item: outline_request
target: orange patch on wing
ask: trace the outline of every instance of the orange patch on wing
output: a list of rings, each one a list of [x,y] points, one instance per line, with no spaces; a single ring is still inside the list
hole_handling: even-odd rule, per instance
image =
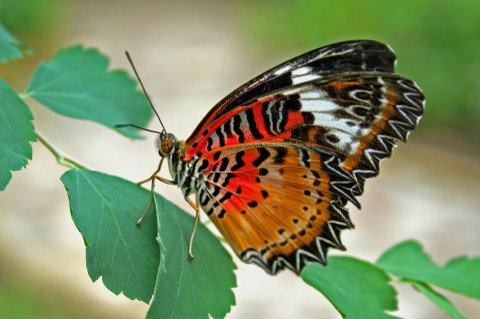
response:
[[[343,169],[349,172],[358,166],[359,163],[363,154],[368,147],[376,137],[385,127],[389,119],[396,113],[395,104],[397,100],[394,96],[396,95],[396,91],[392,88],[388,88],[386,93],[387,99],[387,103],[383,109],[381,113],[381,118],[377,121],[371,124],[370,132],[367,135],[363,136],[359,139],[359,145],[355,151],[355,153],[347,157],[343,163],[342,166]]]
[[[332,87],[336,90],[338,91],[342,91],[351,86],[360,85],[362,84],[358,81],[335,81],[337,82],[333,82],[329,85]]]
[[[311,168],[299,166],[299,159],[296,149],[290,148],[283,164],[277,166],[272,159],[265,162],[263,167],[267,167],[269,171],[268,175],[260,176],[261,183],[256,183],[254,176],[258,176],[258,171],[245,172],[240,184],[251,184],[238,196],[234,195],[222,205],[228,212],[221,218],[214,214],[210,217],[214,223],[238,255],[249,249],[253,249],[262,254],[267,261],[279,256],[288,256],[300,248],[311,243],[322,233],[325,223],[331,219],[329,208],[331,204],[332,194],[330,188],[330,175],[321,169],[321,160],[319,155],[313,152],[310,153],[310,161],[317,175],[313,174]],[[235,178],[231,178],[232,190],[238,186],[236,182],[234,186]],[[256,200],[255,206],[247,205],[251,200]],[[268,196],[262,195],[262,191],[267,192]]]

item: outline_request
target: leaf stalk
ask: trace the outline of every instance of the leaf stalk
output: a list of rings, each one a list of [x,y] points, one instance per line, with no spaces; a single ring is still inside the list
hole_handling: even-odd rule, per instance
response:
[[[61,153],[61,151],[59,150],[50,142],[38,131],[35,132],[35,133],[38,140],[41,144],[45,146],[50,153],[56,158],[58,164],[70,168],[79,168],[86,169],[86,167],[85,166],[70,158]]]

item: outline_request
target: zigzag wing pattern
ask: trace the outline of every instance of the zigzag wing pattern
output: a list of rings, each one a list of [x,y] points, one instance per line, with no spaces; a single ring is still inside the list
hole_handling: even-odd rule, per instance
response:
[[[199,192],[200,205],[241,259],[246,262],[258,264],[271,275],[286,267],[297,273],[301,272],[307,262],[312,261],[325,264],[328,247],[344,249],[340,239],[340,230],[353,227],[347,211],[340,203],[348,199],[334,188],[334,182],[354,183],[350,177],[342,173],[334,156],[292,144],[275,145],[263,144],[222,150],[208,155],[213,166],[206,170]]]
[[[357,197],[363,193],[365,180],[378,174],[380,160],[389,156],[398,140],[406,141],[409,133],[414,130],[424,111],[424,97],[416,83],[394,74],[395,55],[386,45],[373,41],[349,41],[317,49],[286,62],[262,74],[234,91],[215,106],[194,131],[176,158],[179,184],[186,196],[193,190],[197,191],[201,207],[209,216],[242,260],[258,264],[272,275],[286,267],[299,274],[308,261],[325,263],[327,250],[331,247],[343,249],[340,239],[340,230],[353,227],[345,207],[348,201],[360,208]]]

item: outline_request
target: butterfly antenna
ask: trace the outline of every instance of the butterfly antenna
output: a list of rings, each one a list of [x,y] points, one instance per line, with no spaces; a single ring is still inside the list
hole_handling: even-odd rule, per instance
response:
[[[138,73],[131,57],[128,51],[125,51],[126,56],[138,80],[147,99],[148,100],[151,107],[159,121],[163,129],[162,133],[164,133],[167,131],[166,130],[160,117],[151,100],[148,94],[140,77]],[[132,126],[134,125],[129,125]]]
[[[128,127],[134,127],[134,128],[149,132],[158,134],[162,134],[161,132],[154,130],[149,129],[133,124],[119,124],[114,126],[117,128]]]

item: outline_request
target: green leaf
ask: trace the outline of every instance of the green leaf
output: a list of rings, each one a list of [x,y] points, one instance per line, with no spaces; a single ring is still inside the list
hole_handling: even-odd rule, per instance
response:
[[[5,81],[0,80],[0,191],[5,189],[12,176],[11,171],[18,170],[27,165],[28,160],[32,158],[32,145],[29,143],[36,140],[33,122],[33,117],[28,107],[8,85]]]
[[[117,124],[135,124],[139,126],[145,126],[151,117],[152,113],[145,96],[136,89],[136,83],[126,72],[118,70],[107,71],[109,60],[95,49],[86,49],[81,46],[74,46],[62,50],[49,61],[41,63],[36,70],[28,88],[26,94],[32,97],[59,114],[75,118],[94,121],[114,129]],[[139,137],[135,130],[128,128],[119,131],[127,136],[133,138]]]
[[[159,230],[163,245],[162,252],[164,252],[165,262],[159,269],[153,300],[147,315],[148,319],[169,318],[194,319],[209,318],[208,314],[215,319],[224,318],[235,303],[235,298],[231,288],[236,287],[236,278],[234,273],[235,265],[229,255],[220,243],[204,225],[199,223],[195,237],[193,250],[195,257],[193,261],[189,261],[187,257],[187,246],[193,223],[193,218],[171,203],[157,195],[156,200]]]
[[[412,280],[429,283],[456,292],[475,298],[480,299],[480,258],[474,258],[460,257],[450,260],[445,266],[441,267],[435,264],[427,254],[423,250],[420,244],[412,240],[401,243],[391,248],[382,255],[376,264],[387,272],[402,278]]]
[[[397,318],[384,312],[387,310],[397,310],[396,290],[389,284],[390,278],[380,269],[370,263],[349,257],[330,257],[328,266],[322,266],[314,263],[310,264],[302,271],[301,276],[304,281],[322,293],[345,318],[360,319]]]
[[[434,290],[428,285],[424,283],[413,281],[406,281],[411,283],[414,288],[425,296],[440,309],[444,312],[451,317],[455,319],[467,319],[449,300],[439,293]]]
[[[86,246],[87,269],[91,279],[95,282],[100,276],[107,288],[116,294],[122,293],[129,298],[149,302],[153,293],[159,260],[158,244],[156,240],[157,229],[154,211],[147,215],[140,228],[136,226],[136,220],[148,202],[149,195],[148,191],[126,180],[96,172],[79,169],[71,169],[61,177],[69,196],[71,214],[75,224],[83,236]]]
[[[137,185],[119,178],[96,172],[80,169],[73,169],[62,175],[62,180],[68,192],[72,217],[83,237],[87,248],[87,269],[93,281],[101,277],[106,287],[116,294],[121,293],[132,299],[139,299],[147,302],[154,296],[148,315],[149,318],[208,318],[209,313],[214,319],[223,318],[235,302],[232,288],[236,286],[235,266],[229,255],[220,243],[201,223],[198,228],[194,244],[195,259],[191,262],[187,260],[187,245],[192,226],[193,218],[188,214],[159,195],[155,197],[157,209],[157,214],[152,210],[145,218],[140,227],[135,226],[135,221],[148,202],[149,193]],[[162,241],[158,238],[158,231],[161,235]]]
[[[31,50],[26,45],[22,43],[17,39],[0,23],[0,63],[19,58],[23,57],[25,53],[30,53]]]

